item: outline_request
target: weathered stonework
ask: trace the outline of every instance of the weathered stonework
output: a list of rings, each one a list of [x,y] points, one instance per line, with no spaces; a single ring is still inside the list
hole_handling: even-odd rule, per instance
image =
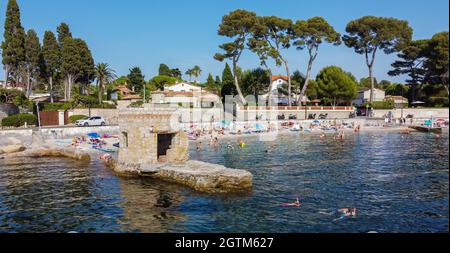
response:
[[[121,144],[118,161],[124,164],[155,164],[160,162],[175,163],[182,163],[189,160],[189,145],[188,138],[185,133],[171,126],[171,119],[176,112],[172,110],[148,110],[130,109],[121,111],[119,119],[120,139]]]
[[[224,166],[189,160],[189,141],[187,135],[182,131],[178,130],[180,115],[176,109],[147,107],[142,109],[132,109],[122,110],[119,117],[120,145],[118,159],[109,161],[108,165],[118,174],[128,176],[146,176],[185,185],[199,191],[211,193],[222,193],[249,190],[252,186],[252,174],[246,171],[225,168]]]

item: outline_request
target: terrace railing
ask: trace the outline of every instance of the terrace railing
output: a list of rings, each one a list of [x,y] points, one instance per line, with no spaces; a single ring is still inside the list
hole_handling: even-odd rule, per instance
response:
[[[239,106],[239,110],[248,111],[306,111],[304,110],[311,111],[353,111],[355,110],[353,106],[299,106]]]

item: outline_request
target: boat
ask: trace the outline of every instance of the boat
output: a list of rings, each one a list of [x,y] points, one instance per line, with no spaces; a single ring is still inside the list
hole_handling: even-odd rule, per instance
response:
[[[410,129],[413,129],[420,132],[433,133],[439,134],[442,133],[442,128],[438,127],[421,126],[409,126]]]

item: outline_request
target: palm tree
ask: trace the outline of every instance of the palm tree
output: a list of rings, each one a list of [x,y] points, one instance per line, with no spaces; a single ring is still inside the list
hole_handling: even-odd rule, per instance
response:
[[[106,84],[112,81],[116,78],[115,71],[111,69],[107,63],[98,63],[95,67],[95,76],[97,81],[98,89],[98,96],[99,104],[103,103],[102,102],[104,92],[104,88]]]
[[[192,69],[192,73],[194,77],[195,76],[197,80],[195,81],[198,81],[198,77],[200,76],[202,72],[201,68],[197,65]]]
[[[190,69],[186,71],[185,74],[189,76],[189,82],[191,82],[192,78],[192,77],[194,74],[194,70],[192,69]]]

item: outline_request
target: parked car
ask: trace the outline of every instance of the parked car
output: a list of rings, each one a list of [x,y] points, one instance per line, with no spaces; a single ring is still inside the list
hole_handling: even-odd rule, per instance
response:
[[[91,126],[104,126],[106,125],[106,121],[101,117],[95,116],[97,117],[92,117],[81,120],[76,121],[75,124],[77,126],[86,126],[84,127]]]

